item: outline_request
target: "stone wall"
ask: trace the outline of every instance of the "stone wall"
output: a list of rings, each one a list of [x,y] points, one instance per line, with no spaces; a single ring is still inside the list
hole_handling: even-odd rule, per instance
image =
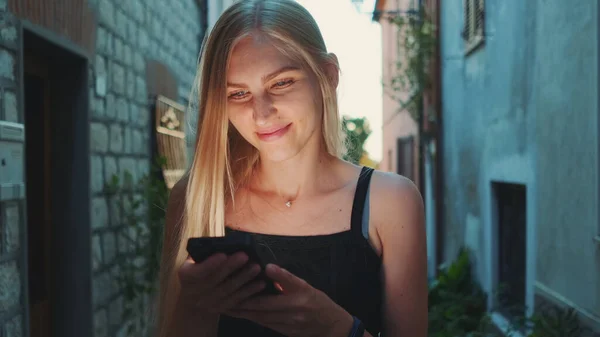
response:
[[[178,97],[169,97],[184,104],[188,96],[194,78],[201,34],[205,23],[200,20],[204,16],[199,7],[193,0],[165,1],[122,1],[99,0],[98,4],[99,24],[96,41],[96,54],[93,67],[93,78],[90,89],[91,119],[91,188],[94,196],[91,201],[93,234],[92,241],[93,271],[93,301],[95,306],[94,325],[95,336],[114,336],[123,326],[121,320],[123,297],[114,282],[118,269],[114,261],[125,252],[124,232],[128,229],[118,222],[117,205],[111,205],[103,190],[104,183],[108,182],[114,174],[122,175],[128,170],[136,179],[147,173],[150,165],[150,132],[152,124],[150,109],[152,97],[148,91],[146,79],[147,61],[154,60],[166,66],[176,78]]]
[[[0,196],[0,335],[10,337],[18,337],[23,336],[23,324],[24,312],[22,308],[23,288],[24,281],[22,277],[23,265],[22,234],[24,202],[21,196],[4,196],[5,189],[2,185]],[[0,121],[15,123],[23,123],[23,117],[19,107],[18,58],[19,30],[14,18],[6,14],[7,6],[6,0],[0,0]],[[12,179],[11,183],[18,184],[20,179]],[[12,143],[22,148],[23,143]],[[3,156],[7,154],[2,152],[2,160],[7,159]]]
[[[168,69],[176,81],[169,98],[185,104],[195,75],[198,52],[206,25],[206,5],[204,0],[126,0],[56,0],[56,6],[43,6],[40,1],[30,8],[15,0],[0,0],[0,120],[23,124],[23,115],[19,79],[21,35],[21,20],[25,18],[35,25],[59,35],[88,52],[89,80],[91,219],[83,224],[91,227],[93,321],[94,337],[123,335],[125,331],[121,316],[123,301],[122,290],[115,286],[114,280],[118,271],[115,262],[124,251],[122,233],[126,230],[118,220],[118,214],[104,191],[104,186],[114,174],[121,175],[127,170],[138,178],[148,172],[153,154],[150,145],[152,128],[150,107],[155,94],[162,92],[149,92],[147,80],[148,62],[159,63]],[[25,302],[24,245],[25,241],[24,202],[21,200],[0,201],[0,336],[14,337],[26,334],[27,306]],[[78,21],[85,31],[69,30],[72,21]],[[62,25],[52,20],[61,17]],[[91,23],[87,16],[93,17],[95,21]]]

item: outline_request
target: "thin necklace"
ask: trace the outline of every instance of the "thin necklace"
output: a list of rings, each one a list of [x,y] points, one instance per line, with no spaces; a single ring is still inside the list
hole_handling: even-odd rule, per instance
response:
[[[295,198],[287,199],[284,204],[287,208],[291,208],[292,204],[292,203],[296,201],[296,196]]]
[[[296,201],[296,198],[290,198],[292,199],[287,199],[284,203],[284,204],[287,208],[291,208],[292,204],[292,203]],[[264,199],[262,200],[269,202],[258,194],[260,193],[255,192],[252,194],[256,194],[259,198]],[[278,192],[277,195],[281,196]]]
[[[251,194],[257,197],[265,202],[271,207],[273,207],[273,205],[266,199],[258,193],[256,192],[251,192]],[[288,200],[284,202],[284,204],[287,208],[291,208],[292,204],[292,203],[296,201],[296,199],[288,199]]]
[[[285,205],[287,208],[291,208],[292,204],[292,203],[296,201],[297,197],[295,197],[291,199],[287,199],[287,201],[285,201]]]
[[[307,219],[301,223],[298,227],[302,227],[306,224],[315,220],[321,218],[332,211],[341,211],[342,209],[338,207],[333,207],[333,205],[328,206],[330,207],[326,207],[315,215]],[[276,207],[272,204],[266,199],[259,195],[254,193],[250,194],[250,197],[254,196],[266,203],[269,207],[273,209],[278,213],[287,216],[286,212]],[[268,222],[258,214],[260,212],[255,212],[252,205],[252,202],[250,202],[249,205],[251,212],[260,220],[264,223]],[[335,204],[338,204],[338,200],[331,201]],[[284,222],[287,221],[284,217]]]

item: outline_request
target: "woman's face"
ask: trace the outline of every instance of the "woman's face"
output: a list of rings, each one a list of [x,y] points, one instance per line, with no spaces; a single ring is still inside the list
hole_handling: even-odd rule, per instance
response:
[[[320,146],[321,137],[322,101],[318,84],[314,76],[277,50],[267,38],[248,37],[240,41],[233,50],[227,74],[227,110],[230,121],[240,134],[259,151],[262,159],[272,161],[282,161],[293,157],[308,146]]]

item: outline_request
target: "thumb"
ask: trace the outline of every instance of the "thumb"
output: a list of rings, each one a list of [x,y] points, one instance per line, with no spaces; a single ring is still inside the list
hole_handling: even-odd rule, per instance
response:
[[[306,282],[288,271],[274,264],[268,264],[265,269],[265,272],[268,278],[274,281],[278,285],[282,288],[283,292],[292,292],[305,288]]]

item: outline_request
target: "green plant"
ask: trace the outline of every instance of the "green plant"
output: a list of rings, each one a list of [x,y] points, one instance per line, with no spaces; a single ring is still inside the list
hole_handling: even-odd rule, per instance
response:
[[[122,229],[120,237],[123,241],[119,243],[126,252],[117,259],[118,268],[119,272],[116,279],[124,297],[123,321],[130,323],[128,327],[128,333],[139,335],[149,326],[149,315],[147,315],[148,301],[156,292],[165,217],[165,213],[169,191],[162,178],[162,169],[167,161],[163,158],[159,158],[148,173],[135,182],[131,172],[124,172],[122,182],[118,175],[113,176],[110,182],[105,186],[105,190],[116,209],[112,210],[119,215],[120,225]]]
[[[398,33],[397,49],[399,53],[389,86],[392,91],[392,97],[401,104],[400,110],[406,109],[417,122],[422,116],[422,112],[424,93],[431,88],[431,69],[430,64],[433,57],[437,41],[435,33],[435,26],[424,6],[420,6],[416,11],[409,11],[405,13],[388,17],[388,21],[396,26]]]
[[[343,159],[358,165],[364,153],[364,145],[371,132],[371,131],[367,118],[352,118],[345,116],[342,119],[342,129],[345,134],[345,139],[347,150],[343,157]]]
[[[445,269],[440,270],[437,278],[430,287],[429,294],[429,337],[435,337],[482,336],[489,324],[489,320],[486,312],[487,296],[472,276],[471,264],[468,251],[462,248],[456,259]]]
[[[562,309],[556,308],[549,309],[545,309],[541,314],[535,315],[530,319],[533,324],[532,333],[527,337],[579,337],[583,335],[584,330],[580,322],[575,309],[571,308]]]
[[[429,293],[429,337],[512,337],[518,332],[522,335],[529,333],[526,337],[581,337],[585,331],[578,318],[576,311],[572,308],[561,309],[554,307],[542,308],[530,317],[524,314],[526,310],[518,306],[508,305],[502,299],[504,292],[502,286],[495,295],[498,306],[497,310],[501,310],[510,317],[510,326],[508,331],[498,332],[487,311],[487,295],[472,277],[472,269],[468,250],[462,247],[457,257],[448,267],[440,270],[437,277],[430,286]]]

